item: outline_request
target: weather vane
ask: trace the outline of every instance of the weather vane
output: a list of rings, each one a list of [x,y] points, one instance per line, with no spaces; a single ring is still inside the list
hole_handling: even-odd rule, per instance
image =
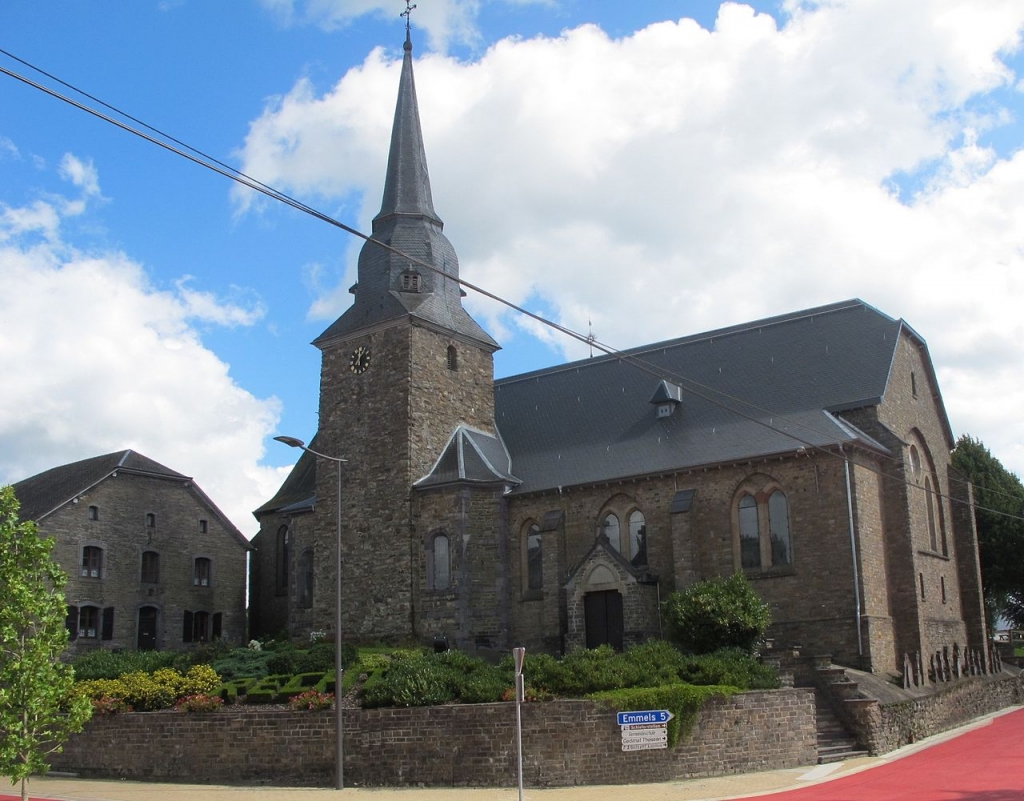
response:
[[[416,9],[417,5],[409,2],[409,0],[406,0],[406,10],[399,15],[406,18],[406,25],[407,33],[411,32],[410,31],[410,22],[411,14],[412,10]]]

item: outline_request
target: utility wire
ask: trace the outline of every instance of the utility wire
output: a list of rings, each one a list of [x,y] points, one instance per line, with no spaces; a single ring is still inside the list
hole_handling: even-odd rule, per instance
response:
[[[660,380],[667,377],[694,395],[716,406],[792,440],[804,447],[841,460],[848,460],[844,453],[817,444],[775,425],[776,419],[826,438],[834,434],[763,408],[752,402],[666,369],[657,367],[639,356],[622,351],[597,340],[592,334],[584,335],[516,304],[466,280],[449,275],[439,268],[359,231],[158,129],[43,70],[1,48],[0,53],[152,132],[154,136],[75,100],[57,91],[1,66],[0,72],[48,95],[198,165],[303,212],[402,258],[529,318],[579,342],[620,360]],[[925,489],[919,485],[866,465],[860,465],[868,470],[912,488]],[[1020,520],[1024,517],[975,506],[995,514]],[[965,502],[932,489],[934,496],[947,498],[953,503]],[[877,452],[878,457],[900,464],[903,459]],[[758,415],[768,416],[768,422]]]

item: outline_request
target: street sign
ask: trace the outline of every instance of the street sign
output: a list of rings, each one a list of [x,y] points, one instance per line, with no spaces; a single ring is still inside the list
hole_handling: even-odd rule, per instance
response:
[[[645,750],[668,749],[667,727],[662,726],[656,728],[646,729],[623,729],[621,735],[622,751],[634,751]]]
[[[623,726],[638,724],[666,724],[675,716],[670,711],[664,710],[648,710],[646,711],[640,711],[618,712],[617,717],[618,725]]]

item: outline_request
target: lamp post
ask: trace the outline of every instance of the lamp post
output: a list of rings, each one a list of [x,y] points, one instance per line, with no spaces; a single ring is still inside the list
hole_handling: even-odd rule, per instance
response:
[[[336,466],[337,478],[336,535],[335,638],[335,686],[336,776],[335,789],[339,790],[344,789],[343,766],[343,733],[342,688],[343,673],[342,660],[342,541],[341,537],[342,515],[342,488],[341,465],[349,460],[324,454],[308,448],[302,440],[287,436],[276,436],[274,440],[302,450],[316,457],[334,462]]]

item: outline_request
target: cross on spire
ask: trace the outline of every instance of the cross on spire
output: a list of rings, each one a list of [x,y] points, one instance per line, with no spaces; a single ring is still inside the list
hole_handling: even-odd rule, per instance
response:
[[[406,11],[401,12],[400,16],[405,17],[406,21],[407,39],[410,34],[410,30],[411,12],[418,7],[416,4],[410,3],[410,0],[406,0]]]

